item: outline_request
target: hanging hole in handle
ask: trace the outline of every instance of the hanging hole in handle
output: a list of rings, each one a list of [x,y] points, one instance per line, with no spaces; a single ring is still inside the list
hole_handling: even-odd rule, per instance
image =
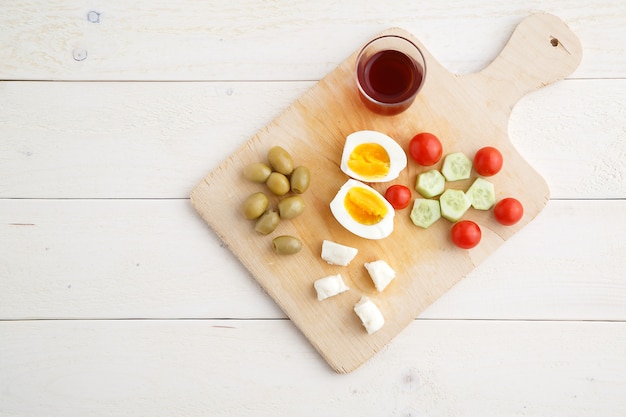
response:
[[[553,37],[552,36],[550,42],[553,47],[555,47],[559,46],[560,43],[558,39]]]

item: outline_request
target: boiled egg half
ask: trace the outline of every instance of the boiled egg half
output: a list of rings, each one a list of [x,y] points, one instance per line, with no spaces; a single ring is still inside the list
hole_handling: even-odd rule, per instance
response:
[[[392,138],[380,132],[369,130],[361,130],[348,135],[345,142],[340,167],[343,172],[352,178],[366,182],[385,182],[390,181],[398,177],[400,173],[407,165],[407,159],[406,154],[400,145]]]
[[[367,185],[353,179],[349,179],[340,189],[330,204],[331,211],[336,220],[347,230],[360,237],[368,239],[381,239],[390,235],[393,231],[395,211],[389,202],[378,191]]]

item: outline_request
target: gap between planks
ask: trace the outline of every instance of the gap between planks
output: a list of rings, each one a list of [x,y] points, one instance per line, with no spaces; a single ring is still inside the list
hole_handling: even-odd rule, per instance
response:
[[[190,321],[243,322],[279,322],[290,321],[289,318],[217,318],[183,317],[169,318],[84,318],[76,317],[78,318],[20,318],[0,319],[0,323],[5,322],[110,322],[161,322]],[[438,322],[487,322],[542,323],[626,323],[626,320],[606,319],[529,319],[504,318],[500,319],[482,318],[418,318],[412,320],[416,322],[421,321]]]

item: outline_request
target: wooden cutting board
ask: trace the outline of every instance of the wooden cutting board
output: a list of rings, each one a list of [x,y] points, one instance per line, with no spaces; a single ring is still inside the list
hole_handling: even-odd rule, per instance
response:
[[[485,69],[475,74],[455,75],[444,69],[417,39],[402,29],[392,27],[384,32],[403,35],[412,39],[424,52],[427,69],[425,85],[411,108],[398,116],[379,116],[365,109],[358,97],[353,71],[357,51],[302,96],[267,126],[255,135],[194,188],[190,200],[197,211],[326,360],[335,371],[343,373],[354,370],[374,355],[427,307],[458,282],[505,241],[531,221],[545,206],[549,198],[549,189],[542,177],[520,156],[509,140],[507,126],[510,113],[516,102],[527,93],[565,77],[577,69],[583,51],[577,38],[559,18],[548,14],[536,14],[525,19],[517,27],[500,55]],[[479,148],[489,145],[499,147],[504,157],[504,170],[489,179],[495,186],[498,200],[507,196],[517,197],[525,206],[525,216],[516,226],[502,227],[493,218],[493,213],[470,209],[464,217],[475,221],[482,227],[483,239],[472,251],[455,248],[449,238],[451,223],[443,218],[426,230],[414,226],[409,219],[410,207],[396,212],[394,233],[387,238],[376,241],[359,238],[341,227],[330,213],[329,204],[347,177],[339,168],[344,139],[352,132],[366,129],[380,131],[396,139],[404,149],[415,134],[426,131],[436,134],[442,141],[445,153],[461,151],[471,158]],[[266,190],[264,186],[243,179],[242,168],[251,162],[266,161],[267,150],[279,144],[291,153],[297,165],[306,165],[312,172],[312,184],[304,195],[308,207],[302,216],[281,223],[276,231],[266,237],[255,233],[252,221],[245,220],[238,209],[250,193]],[[352,308],[362,295],[367,295],[378,305],[386,320],[384,327],[372,336],[367,334]],[[330,266],[320,258],[323,239],[358,248],[358,254],[348,267]],[[377,292],[363,265],[377,259],[385,259],[397,272],[396,279],[381,293]],[[340,273],[351,290],[319,302],[312,284],[316,279]],[[297,255],[275,255],[271,248],[272,238],[284,234],[299,237],[305,246]],[[373,186],[382,192],[391,184],[404,184],[413,189],[417,175],[425,169],[416,165],[409,159],[408,166],[397,180]],[[470,180],[446,183],[449,188],[466,189],[475,177],[474,172]]]

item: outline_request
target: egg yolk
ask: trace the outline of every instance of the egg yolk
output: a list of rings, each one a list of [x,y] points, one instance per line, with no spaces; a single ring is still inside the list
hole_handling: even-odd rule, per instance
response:
[[[387,207],[379,195],[367,189],[359,187],[354,187],[349,189],[344,200],[346,210],[354,220],[363,225],[374,225],[381,221],[387,214]]]
[[[377,143],[364,143],[355,147],[351,153],[347,165],[352,171],[362,176],[372,178],[385,176],[389,172],[390,164],[390,160],[389,155],[383,146]]]

